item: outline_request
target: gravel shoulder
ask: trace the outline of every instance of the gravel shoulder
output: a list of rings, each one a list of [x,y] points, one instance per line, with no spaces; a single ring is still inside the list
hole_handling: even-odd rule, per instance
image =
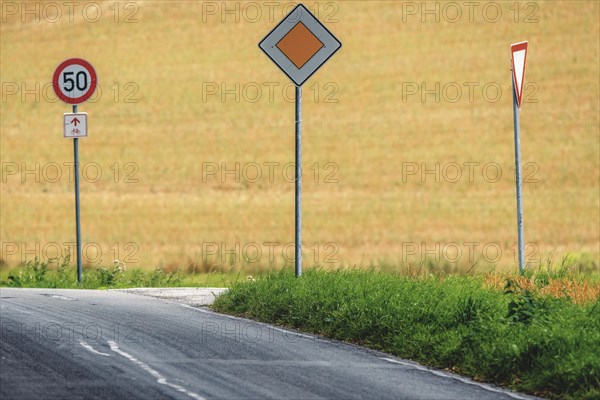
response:
[[[120,289],[109,290],[109,291],[122,292],[168,300],[196,307],[208,306],[212,304],[218,295],[228,290],[227,288],[207,288],[186,287],[182,288],[142,288]]]

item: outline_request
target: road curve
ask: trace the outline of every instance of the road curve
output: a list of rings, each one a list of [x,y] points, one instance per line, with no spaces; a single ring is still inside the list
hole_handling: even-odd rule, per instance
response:
[[[378,352],[351,345],[293,332],[257,322],[222,315],[188,305],[125,292],[82,290],[24,289],[0,288],[0,399],[325,399],[525,399],[529,397],[434,370]]]

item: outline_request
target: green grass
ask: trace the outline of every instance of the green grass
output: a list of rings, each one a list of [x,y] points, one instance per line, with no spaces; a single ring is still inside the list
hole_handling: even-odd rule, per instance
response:
[[[255,282],[237,282],[213,304],[215,310],[312,332],[340,340],[356,343],[439,368],[447,369],[482,380],[553,398],[586,399],[600,398],[600,360],[597,351],[600,347],[600,300],[582,304],[521,288],[517,280],[508,279],[504,290],[486,287],[484,277],[454,276],[435,276],[413,277],[355,270],[328,272],[318,269],[310,269],[298,280],[288,271],[267,274]]]
[[[78,284],[76,278],[76,267],[70,265],[69,258],[67,257],[57,262],[43,262],[38,260],[30,261],[17,268],[0,272],[0,287],[66,288],[99,289],[141,287],[227,287],[240,279],[246,279],[246,275],[242,276],[243,270],[234,271],[199,273],[191,273],[180,270],[167,271],[161,267],[150,271],[138,269],[127,271],[122,264],[116,264],[110,267],[98,267],[94,268],[84,267],[82,273],[82,283]]]

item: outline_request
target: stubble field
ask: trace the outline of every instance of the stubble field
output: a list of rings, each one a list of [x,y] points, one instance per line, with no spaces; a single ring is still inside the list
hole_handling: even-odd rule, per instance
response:
[[[342,49],[304,86],[304,185],[303,210],[305,263],[327,266],[420,265],[425,259],[463,269],[513,269],[516,263],[516,233],[513,131],[509,44],[528,39],[525,97],[521,115],[527,260],[534,266],[550,258],[557,264],[570,252],[598,271],[600,252],[599,3],[590,1],[520,2],[483,2],[471,11],[459,1],[460,16],[444,2],[426,3],[438,14],[426,14],[420,2],[344,1],[305,3],[343,43]],[[234,262],[251,270],[290,264],[293,253],[293,200],[294,119],[293,87],[256,45],[285,14],[287,3],[233,2],[142,1],[81,3],[70,15],[65,8],[54,23],[41,5],[39,22],[3,1],[0,43],[2,85],[0,155],[2,166],[0,225],[3,267],[12,267],[25,260],[65,253],[74,241],[74,199],[70,170],[73,158],[71,141],[62,137],[61,117],[71,107],[57,100],[48,84],[57,65],[66,58],[81,57],[91,62],[98,73],[101,91],[94,100],[79,107],[89,114],[90,137],[80,140],[82,219],[84,258],[88,265],[110,265],[116,258],[135,268],[149,269],[158,266],[204,270],[224,268]]]

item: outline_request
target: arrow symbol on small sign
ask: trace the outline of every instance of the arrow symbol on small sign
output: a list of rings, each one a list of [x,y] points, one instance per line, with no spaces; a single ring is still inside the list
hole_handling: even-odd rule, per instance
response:
[[[75,118],[70,122],[75,126],[77,126],[78,122],[79,123],[81,122],[76,118]]]

